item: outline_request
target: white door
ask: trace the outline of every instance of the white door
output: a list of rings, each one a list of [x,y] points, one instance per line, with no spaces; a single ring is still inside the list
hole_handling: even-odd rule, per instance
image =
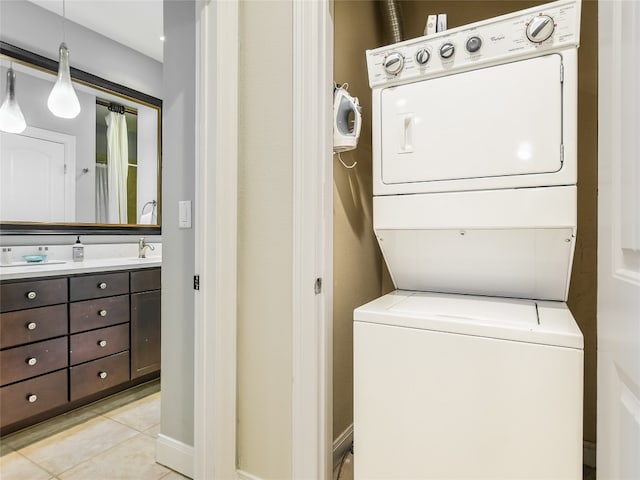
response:
[[[21,134],[2,133],[0,137],[0,220],[9,222],[22,221],[45,222],[66,222],[75,220],[75,139],[71,136],[34,128],[30,128]]]
[[[599,197],[598,218],[599,226],[598,249],[598,349],[597,472],[599,479],[640,479],[640,138],[640,89],[640,2],[599,2]]]

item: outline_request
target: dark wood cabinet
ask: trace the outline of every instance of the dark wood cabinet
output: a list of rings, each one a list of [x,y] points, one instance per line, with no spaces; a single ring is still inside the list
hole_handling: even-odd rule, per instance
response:
[[[11,425],[68,403],[68,394],[67,390],[68,378],[67,368],[58,371],[7,386],[1,387],[0,392],[1,399],[0,406],[0,416],[3,425]]]
[[[57,279],[35,280],[29,281],[13,282],[0,285],[0,311],[5,312],[38,307],[42,306],[66,303],[68,293],[67,284],[67,280],[63,278]]]
[[[102,298],[71,303],[69,306],[69,317],[70,333],[75,333],[103,327],[129,321],[129,295],[118,295],[118,296]]]
[[[160,308],[161,298],[160,290],[131,294],[131,377],[136,378],[160,370],[161,324]]]
[[[161,271],[159,267],[137,270],[78,275],[55,278],[3,281],[0,285],[0,431],[3,435],[157,376],[160,370],[160,305]]]
[[[59,305],[29,309],[5,313],[0,313],[0,348],[4,349],[10,347],[25,344],[56,337],[66,335],[68,331],[67,307],[66,303]],[[0,297],[0,302],[3,301]]]
[[[125,294],[129,292],[129,272],[120,272],[118,273],[104,273],[92,275],[84,275],[70,278],[70,301],[84,300]]]
[[[110,388],[121,384],[129,380],[129,352],[125,351],[117,354],[102,358],[76,366],[70,367],[70,400],[73,401]]]

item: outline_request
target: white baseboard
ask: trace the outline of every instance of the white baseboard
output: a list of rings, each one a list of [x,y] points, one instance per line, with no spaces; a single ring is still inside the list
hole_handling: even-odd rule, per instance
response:
[[[597,467],[596,466],[596,444],[593,442],[583,441],[583,464],[593,468]]]
[[[353,424],[351,424],[334,440],[333,445],[333,468],[335,469],[338,465],[340,461],[344,454],[353,442]]]
[[[161,464],[177,472],[190,478],[194,478],[194,447],[181,442],[159,433],[156,443],[156,461]]]
[[[240,480],[262,480],[261,478],[243,471],[241,470],[237,470],[237,479]]]

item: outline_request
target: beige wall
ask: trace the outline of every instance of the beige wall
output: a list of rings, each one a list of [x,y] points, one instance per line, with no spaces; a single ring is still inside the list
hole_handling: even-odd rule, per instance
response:
[[[292,269],[292,3],[280,1],[240,1],[239,119],[238,290],[238,378],[238,417],[237,448],[239,469],[259,478],[284,480],[291,478]]]
[[[371,194],[370,131],[364,131],[357,151],[359,163],[354,172],[346,171],[334,160],[335,204],[334,227],[335,231],[334,248],[334,438],[352,421],[352,406],[346,402],[351,399],[352,382],[351,367],[351,315],[353,307],[362,303],[378,289],[386,292],[392,287],[381,261],[371,230],[371,202],[365,196]],[[597,3],[593,0],[584,0],[582,10],[582,39],[579,51],[579,124],[578,233],[568,304],[584,334],[585,349],[584,440],[595,442],[596,434],[596,235],[597,137]],[[364,106],[364,125],[370,128],[370,92],[366,83],[365,49],[381,45],[380,23],[370,1],[336,1],[335,24],[335,81],[347,81],[355,88],[350,88]],[[517,0],[427,0],[400,1],[406,39],[421,36],[427,13],[447,13],[450,28],[545,3],[547,1]]]
[[[349,83],[348,93],[358,97],[362,108],[363,122],[360,140],[356,150],[343,153],[342,158],[347,165],[358,162],[354,169],[346,169],[334,154],[334,242],[333,371],[333,433],[335,439],[353,423],[353,372],[352,323],[353,309],[381,295],[382,259],[372,228],[371,90],[368,85],[365,55],[365,50],[380,45],[380,39],[375,1],[369,0],[336,0],[334,6],[334,80],[338,83]]]

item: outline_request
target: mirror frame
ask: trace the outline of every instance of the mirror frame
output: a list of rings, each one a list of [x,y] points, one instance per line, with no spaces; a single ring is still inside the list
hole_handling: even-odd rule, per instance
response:
[[[69,223],[23,222],[0,222],[0,235],[54,234],[95,235],[161,235],[161,224],[156,225],[124,224]],[[127,98],[159,109],[158,122],[158,172],[157,185],[158,193],[157,218],[161,219],[162,207],[162,104],[162,100],[78,69],[70,67],[72,81],[74,81],[107,93],[114,93]],[[39,55],[0,40],[0,55],[6,57],[15,62],[57,75],[58,69],[58,61]]]

